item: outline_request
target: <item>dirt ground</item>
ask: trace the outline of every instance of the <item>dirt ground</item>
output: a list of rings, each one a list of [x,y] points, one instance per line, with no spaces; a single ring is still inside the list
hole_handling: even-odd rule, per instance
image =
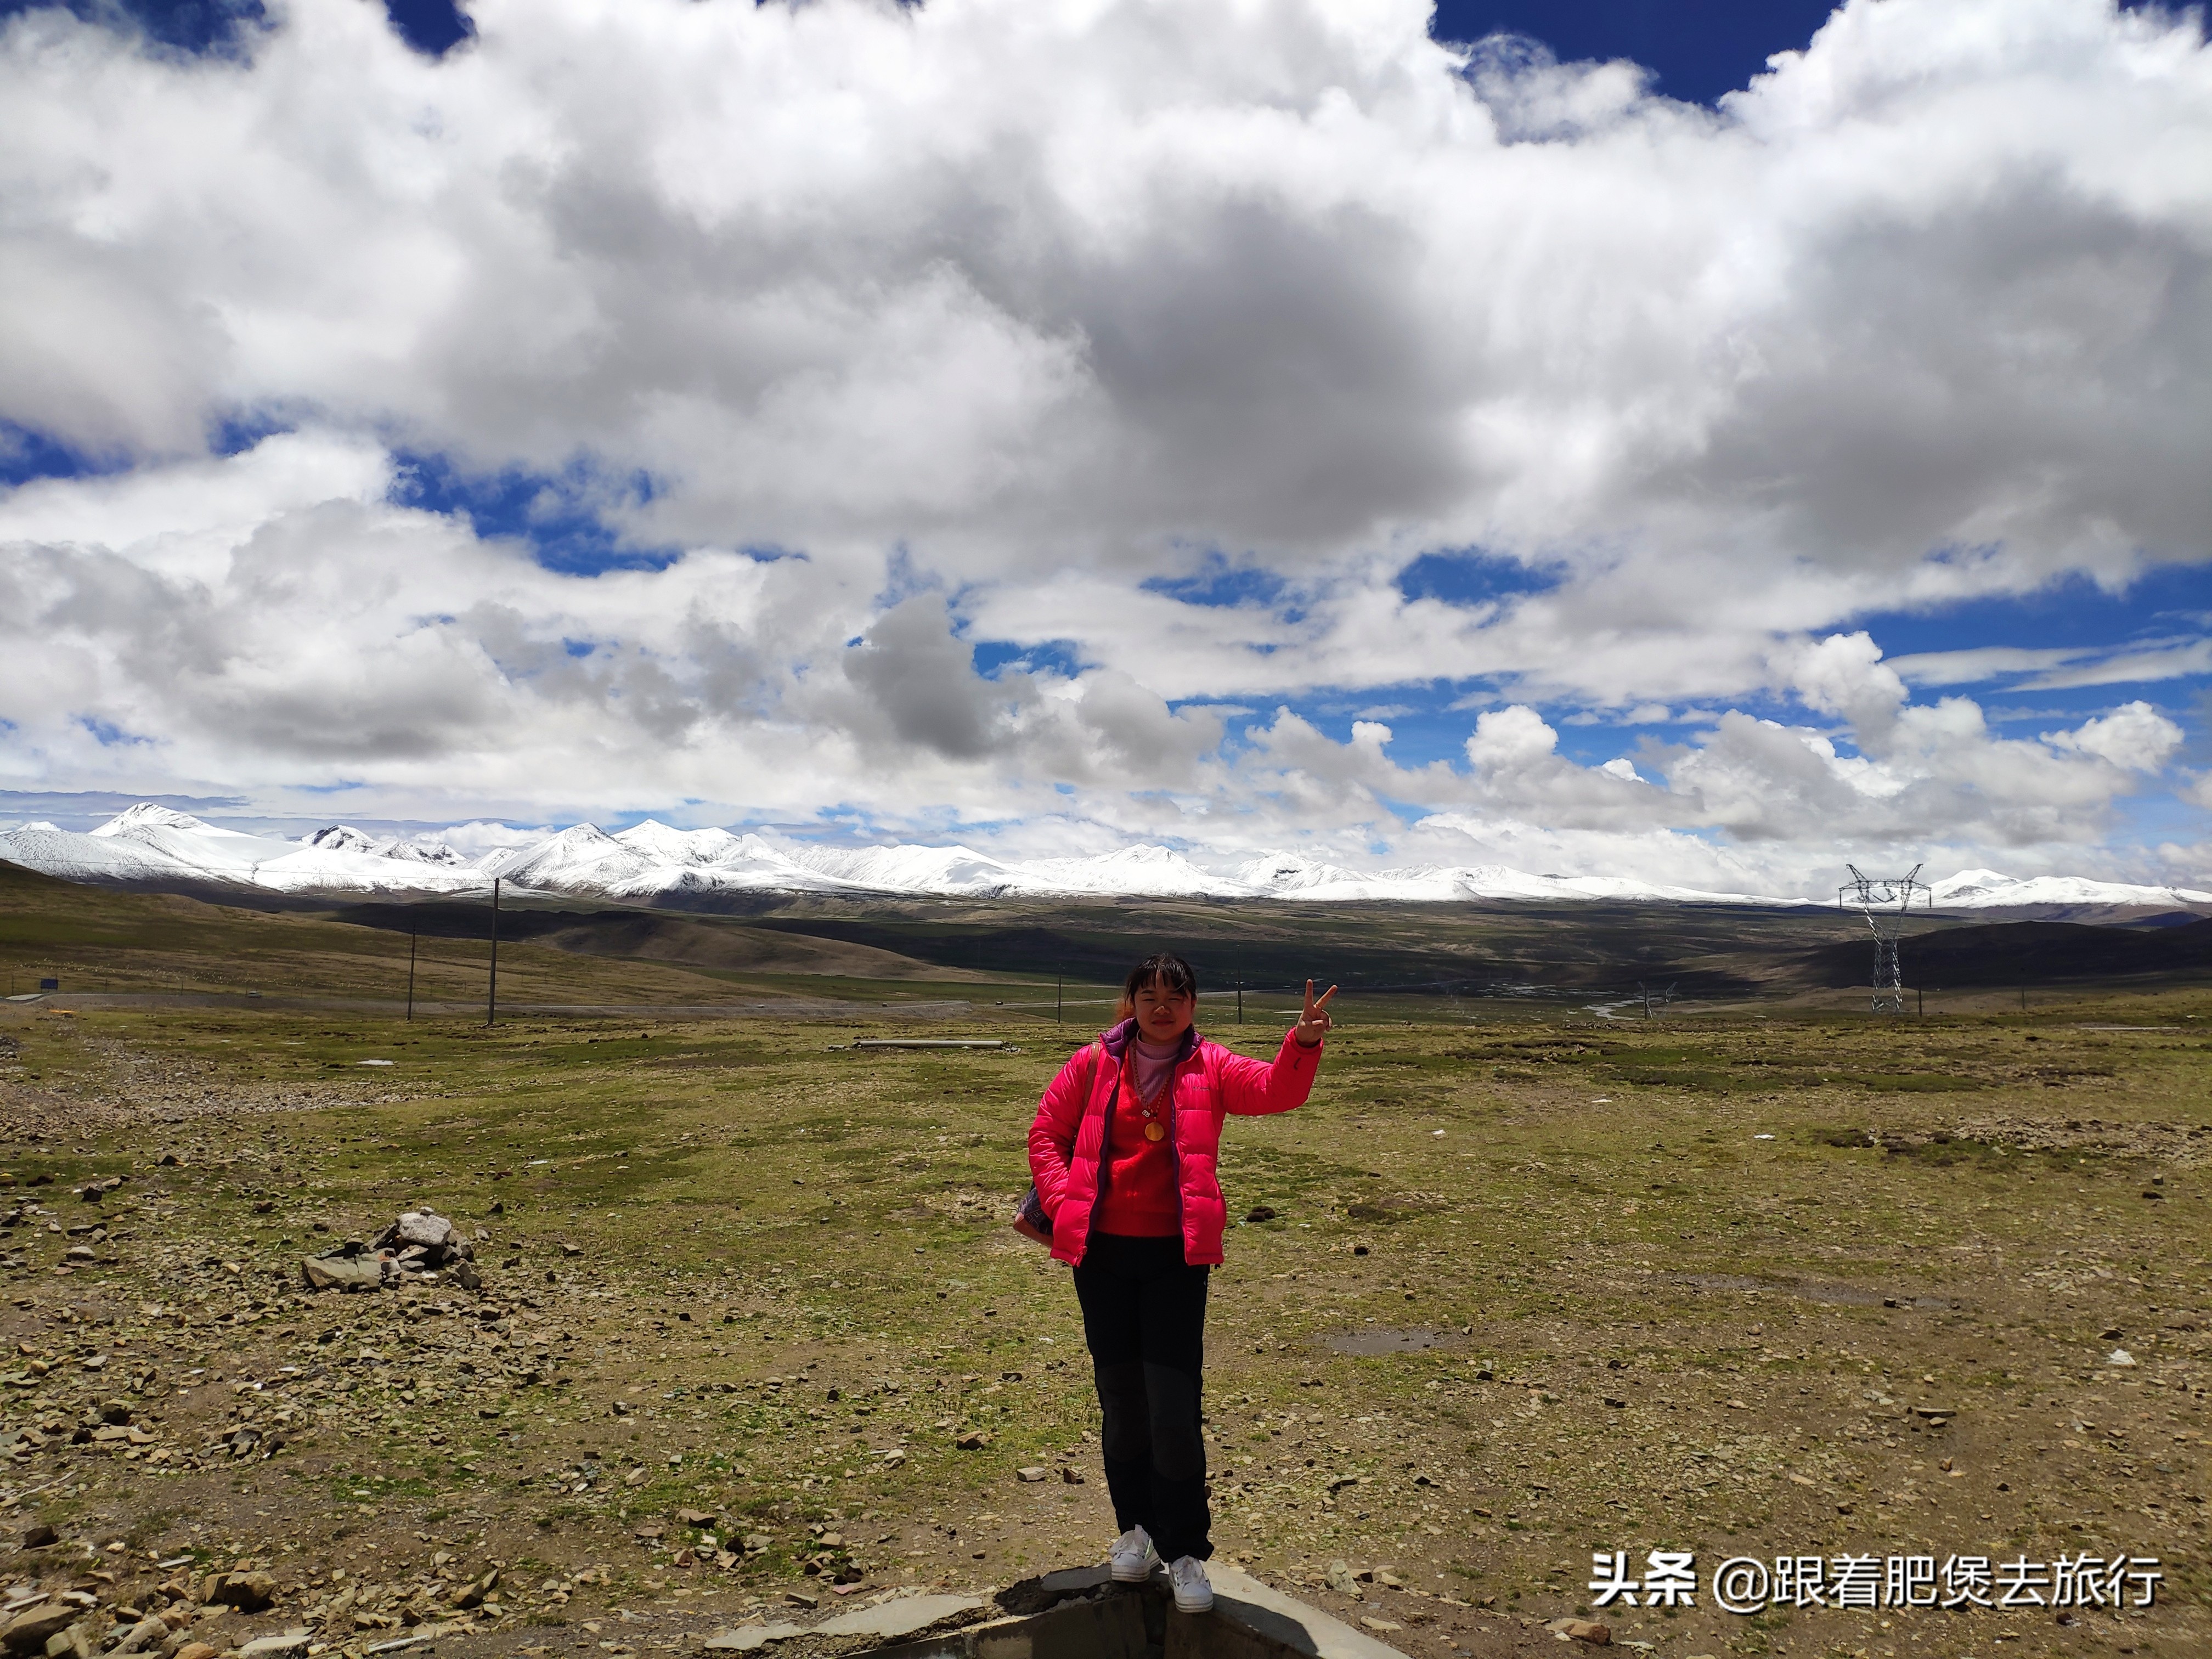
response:
[[[854,1018],[416,1020],[304,1008],[75,1009],[49,1000],[0,1012],[0,1212],[2,1525],[58,1540],[3,1556],[9,1606],[76,1589],[88,1644],[168,1613],[152,1651],[305,1631],[298,1652],[363,1655],[391,1641],[483,1655],[691,1649],[714,1631],[832,1610],[908,1586],[981,1588],[1100,1557],[1115,1530],[1097,1460],[1095,1403],[1066,1275],[1003,1224],[1024,1183],[1022,1132],[1069,1039],[1049,1027],[976,1024],[1019,1051],[854,1053],[843,1044],[901,1028]],[[1343,1026],[1306,1109],[1231,1126],[1223,1176],[1237,1218],[1212,1298],[1207,1394],[1218,1553],[1418,1656],[1535,1651],[1550,1619],[1586,1615],[1660,1654],[2198,1654],[2212,1650],[2204,1406],[2212,1304],[2212,994],[2181,991],[1889,1024],[1855,1015],[1601,1020],[1577,1012]],[[463,1226],[483,1284],[307,1294],[300,1260],[427,1205]],[[1597,1553],[1642,1581],[1654,1551],[1694,1554],[1693,1606],[1632,1605],[1590,1589]],[[1711,1575],[1733,1557],[1808,1584],[1751,1614],[1717,1607]],[[1820,1606],[1869,1570],[1923,1587],[1923,1558],[1941,1606]],[[2127,1606],[2055,1607],[2054,1574],[2106,1588],[2117,1562]],[[1266,1054],[1280,1035],[1256,1024],[1222,1034]]]

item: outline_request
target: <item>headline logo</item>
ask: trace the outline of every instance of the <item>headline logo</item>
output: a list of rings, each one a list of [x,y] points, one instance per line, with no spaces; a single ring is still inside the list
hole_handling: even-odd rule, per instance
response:
[[[1746,1617],[1777,1607],[1900,1608],[2150,1607],[2163,1577],[2160,1559],[2132,1555],[2102,1557],[2083,1553],[2045,1562],[2021,1556],[2008,1561],[1980,1555],[1873,1555],[1731,1557],[1714,1569],[1707,1583],[1712,1606]],[[1645,1553],[1641,1577],[1632,1577],[1628,1550],[1593,1550],[1589,1589],[1595,1607],[1696,1607],[1699,1585],[1695,1552],[1654,1550]]]

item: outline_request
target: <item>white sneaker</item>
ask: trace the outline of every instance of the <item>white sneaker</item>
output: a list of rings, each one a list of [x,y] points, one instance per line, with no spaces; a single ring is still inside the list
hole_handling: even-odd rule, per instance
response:
[[[1150,1535],[1143,1527],[1138,1525],[1121,1534],[1113,1547],[1110,1559],[1111,1576],[1115,1582],[1128,1583],[1142,1583],[1150,1577],[1158,1559]]]
[[[1213,1607],[1214,1596],[1204,1563],[1196,1558],[1187,1556],[1176,1559],[1169,1570],[1176,1607],[1180,1611],[1194,1613],[1207,1612]]]

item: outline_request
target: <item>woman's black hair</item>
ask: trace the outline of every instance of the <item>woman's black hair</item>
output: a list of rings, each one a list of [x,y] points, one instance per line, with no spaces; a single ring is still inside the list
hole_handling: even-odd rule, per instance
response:
[[[1184,959],[1174,954],[1163,952],[1146,957],[1133,969],[1125,981],[1121,999],[1121,1008],[1124,1018],[1133,1011],[1134,998],[1139,990],[1157,982],[1172,994],[1196,997],[1199,990],[1194,969]]]

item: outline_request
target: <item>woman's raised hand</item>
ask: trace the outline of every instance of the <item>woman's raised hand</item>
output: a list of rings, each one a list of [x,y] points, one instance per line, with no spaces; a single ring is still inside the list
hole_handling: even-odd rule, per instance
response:
[[[1312,1046],[1319,1043],[1331,1028],[1333,1023],[1326,1006],[1339,988],[1333,985],[1317,999],[1314,995],[1313,981],[1305,981],[1304,1008],[1292,1032],[1301,1045]]]

